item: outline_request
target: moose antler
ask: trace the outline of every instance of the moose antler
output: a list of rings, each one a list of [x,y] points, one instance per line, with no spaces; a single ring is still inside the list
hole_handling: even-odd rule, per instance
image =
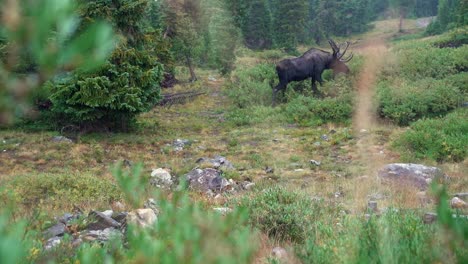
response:
[[[337,55],[339,53],[340,49],[332,39],[329,39],[328,41],[333,50],[333,55]]]
[[[351,43],[348,41],[346,41],[346,46],[344,52],[342,52],[338,58],[338,59],[342,60],[341,59],[346,53]]]
[[[353,58],[354,54],[352,52],[350,56],[347,56],[349,57],[343,60],[341,58],[340,61],[344,62],[348,62]]]

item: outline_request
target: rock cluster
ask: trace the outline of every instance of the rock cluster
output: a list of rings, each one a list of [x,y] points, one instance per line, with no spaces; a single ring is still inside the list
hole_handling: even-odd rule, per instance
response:
[[[86,216],[79,213],[73,214],[67,214],[57,219],[56,224],[44,231],[43,235],[46,240],[44,248],[48,250],[60,245],[66,234],[72,236],[72,246],[78,246],[84,242],[97,242],[102,243],[114,239],[122,239],[128,223],[145,228],[151,227],[157,220],[157,215],[153,209],[149,208],[144,209],[139,209],[129,212],[115,212],[111,210],[103,211],[92,211]],[[85,228],[79,230],[77,222],[85,224]]]
[[[419,164],[393,163],[395,164],[389,164],[383,167],[378,173],[379,177],[385,180],[396,182],[404,184],[410,184],[415,187],[421,190],[426,190],[432,181],[437,178],[444,179],[449,178],[439,168],[435,167],[431,167]]]

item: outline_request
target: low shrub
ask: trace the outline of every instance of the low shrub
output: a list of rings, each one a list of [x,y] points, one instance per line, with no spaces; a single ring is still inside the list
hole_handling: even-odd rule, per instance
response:
[[[263,63],[250,68],[239,69],[232,73],[231,79],[226,86],[226,92],[228,96],[237,108],[246,108],[252,106],[264,106],[271,105],[272,101],[272,87],[277,77],[276,78],[275,65]]]
[[[447,115],[446,117],[437,119],[423,119],[416,122],[411,125],[411,129],[407,131],[396,140],[393,144],[409,159],[432,159],[440,162],[445,161],[462,161],[467,157],[468,151],[468,121],[468,109],[461,109]]]
[[[441,37],[434,43],[436,47],[443,48],[455,48],[468,44],[468,26],[464,26],[466,27],[457,28],[445,34]]]
[[[265,123],[274,123],[282,120],[282,113],[281,108],[275,108],[263,106],[252,106],[252,107],[245,109],[234,108],[229,111],[226,116],[228,123],[234,126],[245,126],[254,124]]]
[[[108,179],[93,175],[87,174],[71,174],[39,174],[21,175],[5,183],[6,187],[2,196],[6,196],[6,190],[12,195],[13,202],[24,206],[27,208],[39,208],[43,207],[59,209],[60,208],[69,208],[74,205],[79,206],[85,206],[91,203],[95,204],[106,205],[113,201],[122,199],[123,195],[114,182]]]
[[[307,96],[299,94],[291,98],[288,103],[284,106],[284,113],[285,117],[288,122],[297,123],[304,126],[311,126],[320,125],[327,122],[347,122],[352,116],[353,110],[354,96],[351,90],[352,85],[349,79],[344,78],[340,78],[336,80],[327,82],[323,87],[319,88],[325,96],[324,98],[316,98],[311,95]]]
[[[456,48],[443,48],[435,47],[432,42],[423,42],[419,40],[404,42],[396,47],[396,53],[399,59],[399,70],[396,74],[409,80],[415,81],[421,79],[427,78],[442,79],[450,75],[465,71],[468,69],[468,46],[466,45]]]
[[[244,207],[249,209],[250,213],[249,223],[267,234],[272,238],[287,241],[293,241],[297,243],[303,243],[308,236],[315,231],[316,221],[326,215],[330,220],[339,211],[334,208],[328,209],[322,201],[313,201],[311,197],[305,195],[299,192],[290,191],[282,187],[271,187],[257,192],[250,196],[243,197],[240,201],[240,207]]]
[[[320,225],[316,232],[311,234],[303,245],[298,246],[296,252],[303,263],[313,263],[317,262],[324,263],[427,263],[437,259],[438,247],[442,243],[434,237],[435,226],[426,226],[421,220],[420,216],[414,213],[403,212],[396,210],[388,210],[384,215],[379,218],[373,217],[368,221],[353,217],[347,217],[337,225],[333,226]]]
[[[412,122],[424,117],[433,117],[442,116],[461,105],[463,98],[463,93],[449,81],[445,80],[436,80],[428,78],[416,81],[401,80],[395,81],[383,81],[378,84],[377,91],[377,95],[379,103],[378,109],[380,116],[391,119],[400,125],[407,125]]]

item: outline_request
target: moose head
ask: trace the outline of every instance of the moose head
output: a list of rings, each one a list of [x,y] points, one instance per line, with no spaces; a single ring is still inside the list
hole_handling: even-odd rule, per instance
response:
[[[350,71],[348,67],[345,63],[349,62],[353,57],[355,55],[351,53],[347,58],[343,59],[351,43],[348,41],[343,44],[339,46],[332,40],[330,38],[329,43],[333,51],[332,57],[333,59],[331,60],[329,68],[333,70],[333,72],[334,76],[335,76],[341,73],[348,74]],[[344,50],[343,49],[343,45],[344,47],[345,45]]]

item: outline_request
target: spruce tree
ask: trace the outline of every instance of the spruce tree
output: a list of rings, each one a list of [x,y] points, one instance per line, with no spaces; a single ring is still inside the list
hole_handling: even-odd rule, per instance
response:
[[[308,1],[304,0],[294,0],[286,1],[276,0],[272,5],[274,16],[275,40],[276,44],[279,48],[283,48],[288,51],[292,51],[295,50],[300,38],[304,35],[307,23],[308,13]]]
[[[265,0],[253,0],[250,5],[248,13],[248,18],[243,29],[243,33],[246,44],[249,48],[256,49],[260,49],[269,48],[272,44],[272,34],[271,28],[272,24],[270,11],[267,6]]]
[[[138,113],[149,111],[160,98],[160,85],[163,75],[163,66],[156,50],[155,40],[161,38],[157,31],[145,33],[142,21],[148,6],[149,0],[134,1],[130,0],[98,0],[88,1],[82,0],[82,16],[85,21],[106,20],[113,24],[120,40],[111,57],[104,66],[92,72],[75,72],[57,79],[49,86],[52,93],[51,98],[53,105],[52,111],[65,123],[75,123],[82,128],[91,129],[104,128],[125,129]]]

